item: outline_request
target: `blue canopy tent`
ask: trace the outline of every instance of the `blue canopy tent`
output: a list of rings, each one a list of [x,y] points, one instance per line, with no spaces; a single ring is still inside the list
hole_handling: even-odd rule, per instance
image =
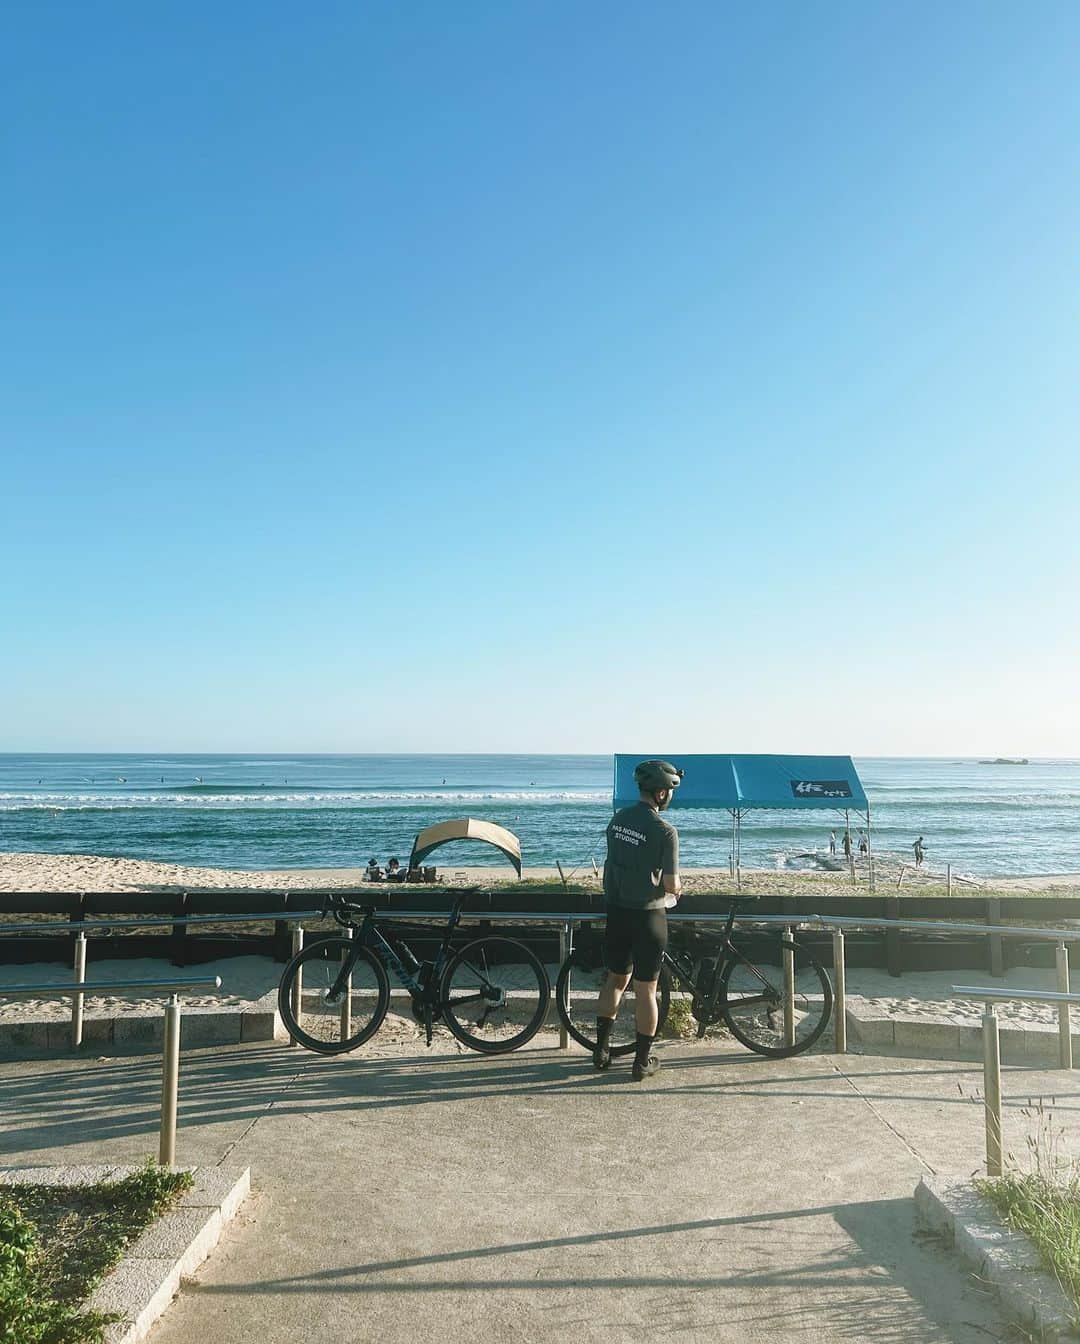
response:
[[[659,755],[685,770],[685,778],[673,797],[672,808],[682,807],[727,810],[732,816],[732,871],[738,882],[741,877],[740,850],[742,817],[755,809],[838,810],[850,815],[851,810],[866,818],[870,888],[874,886],[869,802],[850,756],[725,755],[615,754],[613,807],[620,808],[638,800],[638,791],[632,773],[637,762]]]

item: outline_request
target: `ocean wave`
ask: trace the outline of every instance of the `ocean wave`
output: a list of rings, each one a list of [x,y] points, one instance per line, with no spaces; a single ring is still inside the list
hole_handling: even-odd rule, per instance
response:
[[[608,791],[521,790],[444,790],[378,791],[356,790],[332,791],[263,791],[216,792],[193,795],[175,791],[151,793],[0,793],[0,811],[135,810],[149,808],[191,809],[262,804],[283,808],[294,807],[344,807],[465,804],[589,805],[610,803]]]

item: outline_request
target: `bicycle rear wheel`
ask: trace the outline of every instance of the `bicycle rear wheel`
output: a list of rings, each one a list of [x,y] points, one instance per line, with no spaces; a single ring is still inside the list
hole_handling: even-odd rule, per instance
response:
[[[440,989],[442,1017],[450,1031],[469,1048],[485,1053],[501,1053],[520,1048],[538,1032],[546,1017],[550,996],[550,982],[542,964],[527,947],[513,940],[495,936],[480,938],[457,952],[445,969]]]
[[[794,1000],[790,1025],[786,1022],[782,949],[778,940],[775,964],[752,963],[736,950],[723,968],[719,992],[719,1006],[724,1020],[734,1036],[747,1048],[762,1055],[776,1058],[792,1056],[807,1050],[818,1040],[827,1027],[832,1011],[832,987],[826,971],[798,944],[794,944]]]
[[[597,965],[595,952],[575,951],[564,962],[559,972],[556,985],[556,1005],[559,1016],[569,1035],[590,1052],[596,1048],[596,1010],[598,996],[608,974],[602,961]],[[611,1056],[625,1055],[636,1049],[635,1009],[636,999],[632,979],[621,1000],[610,1040]],[[670,976],[666,967],[662,966],[657,987],[658,1035],[664,1024],[668,1010],[671,988]]]
[[[306,1048],[324,1054],[345,1053],[364,1043],[377,1031],[387,1012],[390,994],[388,977],[382,963],[365,947],[358,948],[349,938],[336,936],[313,943],[301,950],[286,966],[279,986],[278,1005],[282,1019],[291,1036]],[[341,983],[341,974],[347,960],[355,951],[357,957],[348,983]],[[299,1012],[293,1010],[298,977],[300,981]]]

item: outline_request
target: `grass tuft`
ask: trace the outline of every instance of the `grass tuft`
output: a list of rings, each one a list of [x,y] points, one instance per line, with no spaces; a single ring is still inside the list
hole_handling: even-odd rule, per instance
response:
[[[87,1187],[12,1186],[0,1189],[0,1344],[100,1344],[105,1326],[116,1317],[82,1310],[81,1304],[105,1274],[119,1262],[125,1247],[193,1185],[191,1173],[159,1167],[149,1159],[128,1177]]]
[[[1054,1126],[1052,1108],[1041,1098],[1023,1111],[1035,1124],[1025,1140],[1029,1161],[1026,1171],[1007,1170],[1001,1177],[976,1179],[975,1186],[993,1205],[1007,1226],[1026,1233],[1036,1248],[1044,1266],[1049,1269],[1080,1312],[1080,1165],[1064,1154],[1061,1130]]]

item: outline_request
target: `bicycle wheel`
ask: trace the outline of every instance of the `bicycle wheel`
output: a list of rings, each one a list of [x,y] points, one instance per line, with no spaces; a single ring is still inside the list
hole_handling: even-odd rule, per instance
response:
[[[723,968],[719,992],[719,1007],[725,1022],[737,1040],[747,1048],[762,1055],[775,1058],[791,1056],[809,1049],[820,1037],[827,1027],[832,1011],[832,987],[826,971],[798,944],[794,945],[794,998],[790,1034],[785,1023],[784,982],[781,945],[778,941],[776,948],[776,964],[753,964],[736,951]]]
[[[344,1053],[355,1048],[370,1038],[379,1028],[387,1012],[390,994],[388,977],[383,966],[371,952],[343,936],[326,938],[303,948],[286,966],[279,986],[278,1005],[282,1019],[291,1036],[306,1048],[324,1054]],[[346,960],[355,951],[357,955],[348,986],[339,983]],[[301,979],[299,1013],[293,1012],[297,977]]]
[[[550,996],[550,982],[542,964],[527,947],[510,939],[494,936],[477,939],[456,953],[445,969],[440,988],[440,1005],[444,1021],[453,1034],[468,1047],[484,1053],[501,1053],[519,1048],[534,1036],[545,1020]]]
[[[591,1052],[596,1048],[596,1010],[598,996],[607,976],[603,963],[596,964],[595,953],[574,951],[565,961],[559,971],[556,986],[556,1006],[560,1019],[571,1037]],[[627,1054],[636,1049],[635,996],[632,979],[621,1000],[610,1040],[611,1055],[618,1056]],[[667,968],[662,966],[657,987],[658,1036],[666,1020],[670,998],[671,982]]]

